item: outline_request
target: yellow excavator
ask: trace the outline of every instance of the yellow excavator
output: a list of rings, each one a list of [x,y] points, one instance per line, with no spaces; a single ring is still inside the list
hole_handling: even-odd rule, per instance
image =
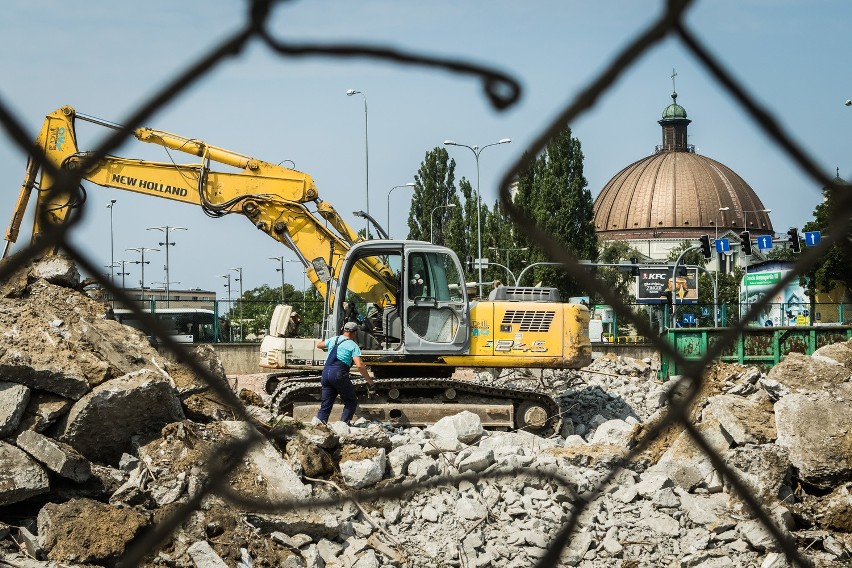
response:
[[[411,424],[427,424],[465,409],[477,413],[487,427],[526,427],[543,433],[552,432],[560,420],[556,400],[542,393],[450,378],[456,368],[492,369],[501,368],[577,369],[590,364],[589,313],[585,305],[562,303],[555,289],[499,287],[487,299],[469,300],[461,261],[451,249],[420,241],[382,239],[362,240],[329,204],[321,199],[310,175],[161,130],[140,127],[134,133],[138,140],[200,157],[199,163],[181,164],[106,156],[96,160],[78,148],[75,119],[119,130],[120,125],[78,113],[66,105],[47,116],[35,143],[52,166],[95,184],[196,205],[212,217],[241,213],[256,227],[292,250],[305,267],[305,273],[327,304],[322,336],[334,335],[347,320],[359,322],[358,340],[366,363],[378,377],[378,397],[358,409],[369,418]],[[318,370],[326,355],[316,348],[317,338],[286,337],[292,314],[290,306],[277,306],[261,348],[259,366],[270,370],[268,389],[276,408],[297,418],[312,417],[319,399]],[[36,191],[36,212],[32,235],[36,240],[48,225],[65,223],[74,204],[73,193],[50,191],[57,180],[31,156],[5,241],[4,258],[17,238],[32,192]],[[211,169],[212,163],[227,165],[240,171],[226,172]],[[367,389],[356,381],[356,389]]]

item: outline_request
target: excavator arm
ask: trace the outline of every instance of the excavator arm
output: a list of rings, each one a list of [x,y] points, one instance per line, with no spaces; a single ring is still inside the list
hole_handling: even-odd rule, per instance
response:
[[[313,264],[318,258],[335,269],[352,246],[361,239],[330,204],[319,199],[316,187],[310,175],[171,133],[147,128],[137,129],[134,134],[138,140],[200,157],[199,163],[183,164],[149,161],[110,156],[95,161],[89,152],[79,152],[75,124],[76,118],[115,128],[119,126],[77,113],[66,105],[47,116],[35,144],[55,168],[98,185],[201,206],[206,215],[217,217],[229,214],[243,214],[259,229],[294,251],[306,268],[306,275],[322,295],[326,295],[327,284],[317,274]],[[50,191],[57,180],[31,156],[5,241],[4,257],[8,255],[11,243],[16,242],[24,215],[33,190],[37,190],[35,221],[32,226],[34,240],[45,230],[44,224],[63,224],[76,204],[74,196]],[[366,301],[381,304],[394,301],[395,283],[392,271],[374,259],[363,261],[358,282],[350,288]],[[238,170],[230,172],[211,170],[213,163],[229,166]],[[312,203],[316,206],[315,214],[307,206]]]

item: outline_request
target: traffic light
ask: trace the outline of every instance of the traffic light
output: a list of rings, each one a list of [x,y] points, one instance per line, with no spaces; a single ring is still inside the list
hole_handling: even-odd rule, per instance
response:
[[[701,249],[705,260],[710,260],[712,257],[710,239],[709,235],[702,235],[699,237]]]
[[[801,245],[797,228],[790,228],[787,233],[789,237],[791,248],[794,253],[799,253],[801,249]]]
[[[632,257],[631,256],[630,261],[633,266],[631,268],[631,276],[634,277],[638,277],[639,275],[639,271],[638,262],[640,260],[636,257]]]
[[[749,231],[744,231],[740,233],[741,252],[746,255],[752,255],[752,246]]]
[[[474,269],[474,260],[472,256],[468,255],[465,260],[465,268],[467,272],[472,272]]]

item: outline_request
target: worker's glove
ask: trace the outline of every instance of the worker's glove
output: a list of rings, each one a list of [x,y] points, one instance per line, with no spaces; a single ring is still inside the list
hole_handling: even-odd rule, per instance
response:
[[[377,393],[374,385],[368,385],[367,390],[367,395],[368,399],[372,399],[376,397]]]

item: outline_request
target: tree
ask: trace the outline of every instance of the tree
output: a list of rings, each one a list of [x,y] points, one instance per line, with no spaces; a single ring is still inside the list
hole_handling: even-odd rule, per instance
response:
[[[580,141],[573,137],[570,128],[565,128],[548,143],[545,150],[519,178],[515,202],[539,227],[546,231],[562,246],[569,250],[579,259],[597,260],[598,254],[597,238],[593,224],[593,200],[583,173],[583,157]],[[556,267],[539,266],[532,269],[534,273],[532,279],[557,287],[564,297],[587,294],[570,275]],[[530,263],[550,261],[546,252],[531,244],[520,229],[513,231],[513,243],[516,248],[527,246]]]
[[[805,285],[808,294],[814,302],[817,292],[830,292],[839,287],[845,287],[847,296],[852,288],[852,271],[849,267],[852,262],[852,218],[845,228],[846,238],[842,238],[830,247],[821,258],[819,263],[808,275]],[[830,235],[831,216],[839,209],[835,192],[840,191],[851,191],[852,187],[843,179],[838,176],[834,179],[835,187],[823,189],[824,200],[817,205],[813,213],[814,219],[803,226],[803,231],[819,231],[824,235]]]
[[[263,336],[268,328],[275,306],[282,302],[281,287],[271,288],[265,284],[259,287],[244,292],[242,297],[238,299],[226,314],[221,314],[233,322],[241,317],[245,324],[244,335],[253,334],[259,337]],[[313,336],[314,324],[321,324],[323,313],[323,301],[316,296],[315,290],[311,289],[306,292],[296,289],[290,284],[284,283],[284,303],[290,305],[301,315],[302,321],[300,329],[300,335]]]
[[[624,303],[629,304],[635,302],[634,288],[635,278],[630,270],[613,267],[600,267],[597,271],[597,277],[604,282],[605,286],[617,294]],[[642,258],[641,253],[623,241],[608,241],[601,241],[598,257],[598,262],[605,264],[616,264],[623,260],[628,261]],[[595,303],[594,298],[591,303]]]
[[[450,159],[447,150],[441,147],[437,147],[427,153],[415,177],[415,187],[408,218],[409,238],[417,240],[430,241],[433,235],[437,242],[445,242],[445,233],[450,229],[449,222],[453,214],[453,209],[458,209],[460,204],[456,195],[455,180],[455,161]],[[452,203],[456,204],[456,208],[444,207]]]

